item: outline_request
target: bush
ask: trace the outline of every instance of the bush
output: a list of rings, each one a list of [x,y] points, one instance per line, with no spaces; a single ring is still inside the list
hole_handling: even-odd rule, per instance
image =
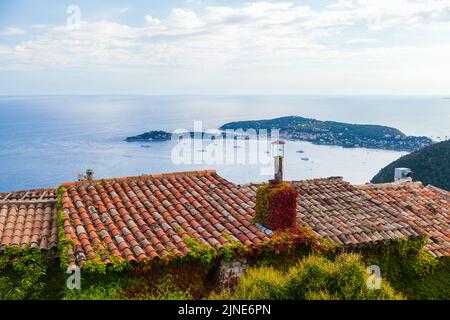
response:
[[[304,300],[309,292],[322,292],[327,291],[328,288],[332,287],[333,277],[333,264],[323,257],[315,256],[309,256],[292,267],[291,267],[286,276],[287,288],[287,295],[289,299]]]
[[[368,290],[366,281],[368,276],[366,272],[366,267],[362,262],[360,256],[349,254],[345,254],[338,256],[334,264],[333,277],[335,281],[332,284],[332,291],[336,293],[342,299],[348,300],[363,299],[367,298]]]
[[[104,283],[97,285],[92,285],[85,288],[83,286],[81,290],[70,290],[68,288],[64,297],[65,300],[121,300],[125,298],[122,292],[122,285],[120,281],[114,282],[108,284]]]
[[[353,254],[341,254],[333,262],[323,257],[312,255],[300,261],[286,272],[263,266],[249,269],[239,281],[235,294],[231,297],[228,292],[226,298],[250,300],[272,300],[283,299],[306,300],[377,300],[381,299],[385,300],[402,299],[401,295],[397,294],[386,281],[382,280],[381,288],[369,290],[366,283],[368,275],[360,256]]]
[[[188,293],[180,290],[173,282],[172,276],[168,275],[151,286],[144,277],[128,277],[119,273],[106,276],[93,277],[92,279],[85,279],[85,285],[82,284],[81,290],[72,290],[66,289],[64,299],[69,300],[187,300],[192,298]]]
[[[244,300],[252,300],[256,299],[261,300],[277,300],[285,298],[285,279],[281,273],[270,267],[260,267],[258,268],[252,268],[248,270],[240,281],[236,293],[236,298]]]
[[[352,300],[381,299],[401,299],[402,297],[394,292],[394,291],[386,281],[382,281],[382,285],[380,289],[369,290],[366,283],[367,279],[366,267],[363,263],[359,255],[351,254],[341,254],[336,258],[334,262],[323,257],[311,256],[301,261],[298,265],[291,268],[287,275],[287,283],[288,297],[291,299],[316,299],[320,298],[327,299]]]
[[[0,257],[0,300],[10,300],[41,299],[41,294],[45,286],[46,270],[47,265],[44,257],[41,253],[39,249],[23,248],[12,246],[7,246]]]

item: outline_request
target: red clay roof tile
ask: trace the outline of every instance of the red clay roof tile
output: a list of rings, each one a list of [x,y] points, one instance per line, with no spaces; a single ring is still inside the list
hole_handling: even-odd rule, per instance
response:
[[[22,191],[6,193],[0,193],[0,252],[5,246],[12,245],[38,247],[43,250],[48,250],[56,246],[58,241],[57,232],[57,222],[56,189],[36,189],[34,190]]]
[[[218,250],[230,241],[221,235],[226,234],[249,246],[257,245],[268,239],[266,235],[254,227],[249,230],[249,220],[253,217],[248,212],[247,204],[250,200],[236,186],[217,175],[215,171],[199,171],[169,174],[153,175],[96,181],[75,182],[62,184],[66,189],[63,195],[63,209],[72,225],[65,224],[66,233],[82,244],[76,248],[76,255],[87,255],[96,239],[96,235],[82,232],[73,233],[67,232],[70,227],[76,228],[78,223],[86,230],[101,230],[101,237],[113,239],[105,246],[112,253],[118,249],[121,256],[130,261],[152,260],[158,257],[163,258],[171,253],[177,255],[185,255],[190,251],[183,239],[191,237]],[[92,206],[90,211],[100,214],[101,218],[94,221],[92,215],[86,214],[85,208]],[[228,194],[235,195],[229,198]]]
[[[317,179],[291,182],[299,190],[299,196],[297,212],[297,220],[299,224],[309,227],[316,235],[327,238],[339,244],[349,246],[359,246],[385,240],[391,240],[406,237],[415,237],[425,234],[432,236],[426,247],[434,256],[450,255],[450,192],[431,186],[424,187],[421,183],[391,184],[370,184],[362,186],[354,186],[344,181],[339,176],[325,179]],[[241,187],[241,191],[254,201],[258,185],[250,184]]]

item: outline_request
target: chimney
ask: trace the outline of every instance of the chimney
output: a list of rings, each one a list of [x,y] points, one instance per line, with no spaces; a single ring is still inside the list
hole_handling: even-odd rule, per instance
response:
[[[407,182],[412,182],[413,178],[413,172],[411,169],[407,168],[395,168],[394,171],[394,182],[398,183]]]
[[[94,173],[93,169],[87,169],[86,172],[86,180],[90,181],[94,180]]]
[[[281,140],[277,140],[272,143],[272,153],[274,157],[274,180],[270,182],[280,183],[283,182],[283,176],[284,170],[283,166],[284,152],[285,142]]]
[[[256,205],[255,209],[256,213],[253,220],[261,230],[267,233],[268,231],[283,230],[296,227],[296,219],[298,195],[297,189],[290,183],[283,181],[283,163],[285,142],[281,140],[277,140],[272,143],[272,153],[274,157],[275,167],[274,179],[270,180],[269,183],[263,184],[257,189],[256,196]]]

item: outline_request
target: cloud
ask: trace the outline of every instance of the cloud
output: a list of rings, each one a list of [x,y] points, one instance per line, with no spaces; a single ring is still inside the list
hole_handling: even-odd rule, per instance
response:
[[[380,41],[376,39],[360,38],[356,39],[352,39],[347,41],[348,44],[367,44],[380,43]]]
[[[168,18],[168,23],[171,27],[175,28],[186,29],[193,29],[198,28],[204,26],[204,22],[203,22],[198,18],[197,14],[193,11],[177,8],[172,9],[170,16]]]
[[[13,27],[9,27],[0,32],[0,35],[5,36],[13,36],[22,35],[26,33],[26,31],[22,29]]]
[[[34,29],[44,29],[48,28],[48,25],[44,24],[35,24],[31,25],[31,28]]]
[[[150,15],[145,15],[145,17],[144,18],[147,23],[151,26],[155,26],[160,24],[162,22],[159,19],[155,18],[154,18]]]
[[[5,68],[25,68],[60,69],[75,68],[85,70],[93,69],[128,70],[132,72],[143,72],[151,70],[250,70],[256,74],[266,68],[293,70],[328,69],[338,63],[353,64],[365,68],[368,63],[398,68],[405,65],[405,54],[412,64],[433,64],[446,61],[442,56],[433,54],[433,49],[450,55],[450,48],[438,42],[428,46],[426,51],[418,42],[403,48],[398,45],[387,45],[388,41],[380,41],[377,35],[382,30],[392,30],[392,34],[414,29],[414,33],[441,30],[450,31],[447,18],[450,11],[450,1],[444,0],[435,1],[427,0],[416,1],[398,0],[355,0],[351,1],[336,1],[332,6],[313,7],[286,2],[271,2],[265,1],[241,4],[236,6],[207,6],[197,9],[173,8],[167,17],[144,16],[145,25],[139,27],[122,24],[107,20],[85,22],[79,30],[68,31],[66,26],[48,27],[38,34],[29,37],[14,46],[0,43],[0,64]],[[369,51],[363,44],[372,46]],[[392,65],[395,60],[398,66]]]

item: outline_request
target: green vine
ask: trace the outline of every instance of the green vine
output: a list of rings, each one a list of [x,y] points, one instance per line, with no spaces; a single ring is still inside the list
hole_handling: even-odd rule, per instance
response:
[[[83,271],[98,274],[105,274],[109,271],[116,272],[120,272],[131,269],[131,264],[127,260],[120,256],[113,255],[109,251],[105,249],[101,250],[97,250],[98,246],[94,245],[94,250],[93,254],[89,259],[84,262],[83,267]],[[107,263],[108,259],[111,262]]]
[[[67,238],[64,226],[64,222],[66,218],[63,209],[62,200],[63,194],[65,191],[64,187],[60,186],[57,190],[57,195],[58,225],[58,237],[59,235],[58,244],[58,248],[61,268],[65,271],[69,266],[69,257],[72,256],[71,258],[74,259],[73,255],[74,245],[73,240]]]
[[[39,248],[32,248],[28,247],[22,248],[18,246],[6,246],[0,257],[0,299],[39,299],[42,291],[45,285],[44,279],[46,275],[47,267],[47,263],[46,259]]]
[[[217,256],[217,252],[214,248],[207,244],[201,243],[195,239],[191,238],[186,238],[188,239],[184,239],[185,244],[188,246],[189,250],[188,254],[184,258],[197,260],[204,264],[210,264]]]
[[[263,224],[268,220],[269,210],[270,201],[269,200],[270,188],[268,184],[263,184],[257,189],[256,194],[256,204],[254,222],[256,223]]]
[[[380,266],[382,277],[386,277],[395,288],[403,293],[410,299],[450,299],[450,259],[447,257],[436,258],[423,248],[429,239],[424,236],[412,239],[408,238],[400,239],[396,241],[384,241],[376,247],[363,250],[361,250],[368,264],[374,264]]]
[[[230,261],[237,256],[241,256],[248,252],[248,248],[241,243],[235,240],[228,234],[224,232],[222,232],[222,236],[230,242],[226,244],[221,248],[220,253],[222,257],[225,261]]]

